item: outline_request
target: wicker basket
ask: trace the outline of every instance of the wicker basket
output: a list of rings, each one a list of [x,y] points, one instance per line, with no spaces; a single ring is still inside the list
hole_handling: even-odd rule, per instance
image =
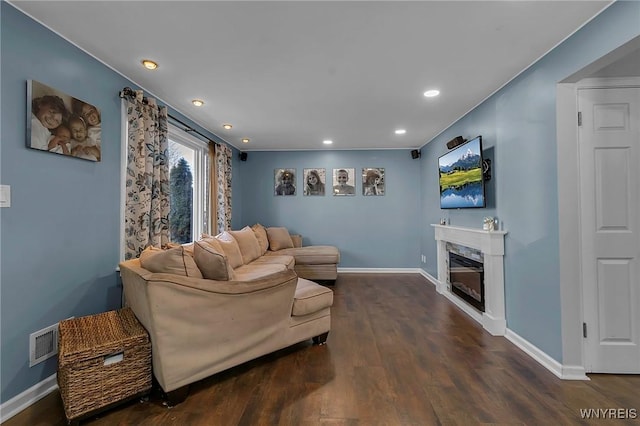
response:
[[[61,321],[59,327],[58,383],[67,419],[70,421],[101,410],[120,402],[148,392],[151,388],[151,346],[147,332],[137,320],[130,308]]]

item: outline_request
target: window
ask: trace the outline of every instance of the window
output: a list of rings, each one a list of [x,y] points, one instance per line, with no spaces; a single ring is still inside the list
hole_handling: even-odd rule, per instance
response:
[[[194,137],[175,126],[169,124],[169,158],[170,202],[169,229],[170,241],[178,243],[187,243],[199,239],[202,233],[209,233],[209,210],[208,189],[209,185],[208,158],[208,144]]]

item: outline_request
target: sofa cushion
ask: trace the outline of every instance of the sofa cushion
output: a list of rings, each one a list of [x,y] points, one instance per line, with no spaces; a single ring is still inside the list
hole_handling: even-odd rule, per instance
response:
[[[165,250],[169,248],[176,248],[174,247],[182,246],[185,254],[190,256],[193,257],[194,255],[194,244],[193,242],[185,244],[169,243]]]
[[[294,256],[284,255],[271,254],[269,255],[262,256],[250,263],[255,265],[264,264],[277,264],[284,265],[288,269],[294,269],[295,264],[295,260]]]
[[[340,254],[338,249],[333,246],[307,246],[305,247],[293,248],[280,250],[276,253],[272,252],[267,253],[268,256],[277,255],[289,255],[294,256],[296,264],[301,265],[313,265],[334,264],[338,264],[340,259]]]
[[[140,254],[140,263],[143,268],[155,273],[168,273],[197,278],[203,278],[202,274],[195,262],[193,257],[184,246],[178,246],[167,250],[163,250],[155,247],[148,247]]]
[[[265,254],[268,250],[269,244],[267,233],[265,227],[258,223],[251,227],[259,243],[261,250],[261,254]]]
[[[224,281],[233,280],[235,277],[234,271],[229,262],[218,240],[212,237],[194,242],[194,259],[204,278],[213,280]]]
[[[333,300],[333,291],[328,288],[308,280],[302,278],[298,278],[292,310],[292,316],[302,316],[314,313],[328,307],[332,306]]]
[[[293,243],[293,247],[295,248],[302,247],[302,236],[297,234],[290,235],[291,238]]]
[[[225,254],[222,246],[220,240],[216,238],[213,236],[206,234],[203,233],[200,239],[201,240],[196,241],[205,242],[209,245],[216,251],[221,254]],[[193,243],[195,247],[195,242]]]
[[[215,237],[219,242],[224,252],[227,257],[232,268],[236,268],[243,265],[243,261],[241,252],[238,244],[234,237],[226,231],[224,231]]]
[[[139,257],[139,258],[142,264],[143,259],[147,260],[150,257],[156,254],[158,254],[163,252],[166,250],[161,248],[152,246],[147,246],[141,253]],[[175,243],[168,243],[172,246],[168,246],[168,248],[176,248],[182,246]]]
[[[247,226],[238,231],[229,231],[229,232],[237,242],[243,259],[243,264],[248,264],[262,255],[261,248],[254,232],[250,227]]]
[[[268,275],[287,270],[286,266],[279,264],[257,264],[254,262],[248,265],[244,265],[238,268],[234,271],[237,281],[251,281],[267,277]]]
[[[293,242],[288,231],[286,227],[270,227],[266,229],[269,242],[269,249],[273,251],[294,247]]]

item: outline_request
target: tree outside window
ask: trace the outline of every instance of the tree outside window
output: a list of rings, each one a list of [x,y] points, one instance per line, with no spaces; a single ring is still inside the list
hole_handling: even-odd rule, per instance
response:
[[[192,241],[192,222],[193,200],[193,177],[188,163],[184,158],[180,158],[170,171],[170,212],[169,216],[170,232],[170,240],[177,243],[184,244]]]

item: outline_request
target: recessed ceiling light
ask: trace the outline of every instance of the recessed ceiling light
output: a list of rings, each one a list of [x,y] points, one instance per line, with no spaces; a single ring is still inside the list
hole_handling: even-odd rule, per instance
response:
[[[229,130],[232,129],[233,126],[230,124],[225,123],[225,124],[222,125],[222,126],[225,130]]]
[[[248,138],[243,138],[242,141],[244,143],[249,143],[250,141],[250,139]]]
[[[334,142],[331,140],[325,140],[324,139],[323,144],[328,145],[332,144]]]
[[[440,91],[438,90],[432,89],[434,90],[429,90],[425,92],[424,91],[424,96],[427,97],[434,97],[439,95],[440,93]]]
[[[204,101],[199,99],[193,99],[192,102],[196,107],[199,107],[204,105]]]
[[[395,129],[395,134],[399,135],[406,134],[406,130],[404,129],[397,129],[396,131]]]
[[[144,67],[150,70],[154,70],[158,68],[158,64],[151,60],[145,59],[141,61]]]

